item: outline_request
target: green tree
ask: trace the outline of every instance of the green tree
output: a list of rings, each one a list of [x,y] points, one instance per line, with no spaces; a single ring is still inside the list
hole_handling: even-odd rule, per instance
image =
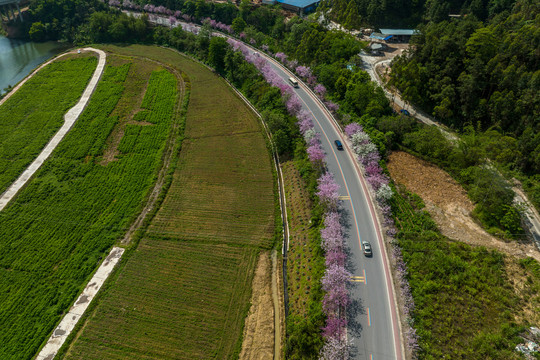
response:
[[[40,42],[46,40],[45,27],[42,22],[38,21],[32,24],[29,31],[29,35],[31,40],[33,41]]]
[[[243,18],[239,17],[238,17],[233,20],[232,25],[233,30],[237,33],[239,33],[243,31],[247,25],[247,24]]]
[[[221,37],[211,37],[208,52],[208,61],[214,68],[218,73],[223,73],[225,69],[225,56],[227,51],[228,45],[225,39]]]

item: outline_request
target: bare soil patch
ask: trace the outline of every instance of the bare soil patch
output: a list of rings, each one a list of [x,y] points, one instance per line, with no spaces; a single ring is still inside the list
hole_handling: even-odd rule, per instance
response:
[[[512,285],[514,291],[521,301],[520,311],[513,314],[518,323],[527,323],[534,324],[536,326],[540,325],[540,313],[539,309],[540,299],[540,294],[536,288],[535,282],[540,281],[540,279],[533,280],[533,276],[529,271],[518,264],[518,262],[511,258],[505,258],[505,270],[508,278],[508,282]]]
[[[274,308],[272,298],[272,279],[271,272],[272,268],[269,251],[265,251],[260,254],[252,284],[251,308],[245,322],[244,335],[242,350],[240,354],[240,360],[252,360],[273,359],[274,353]]]
[[[540,262],[540,254],[532,244],[513,242],[507,243],[489,234],[479,225],[475,222],[471,215],[474,205],[467,195],[464,189],[447,173],[434,165],[413,156],[405,152],[394,152],[389,157],[388,166],[391,176],[396,183],[404,185],[408,190],[419,195],[425,203],[426,209],[437,224],[441,233],[451,239],[478,246],[484,246],[518,258],[524,258],[529,256]]]

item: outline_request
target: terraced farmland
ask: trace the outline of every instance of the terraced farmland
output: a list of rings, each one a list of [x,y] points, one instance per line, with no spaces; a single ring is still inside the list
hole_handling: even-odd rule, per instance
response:
[[[62,58],[53,62],[42,69],[23,86],[0,106],[0,194],[4,192],[8,187],[32,161],[63,124],[63,116],[79,99],[97,65],[97,59],[93,55],[80,55],[76,58]]]
[[[76,298],[108,249],[123,236],[127,228],[139,212],[160,168],[167,138],[178,122],[176,107],[179,97],[177,77],[155,64],[127,58],[116,58],[112,55],[101,80],[87,107],[75,125],[29,184],[0,214],[0,329],[0,359],[31,359],[63,314]],[[110,144],[109,137],[115,128],[129,119],[114,112],[118,104],[129,102],[134,106],[142,99],[147,83],[158,83],[161,89],[148,106],[148,111],[156,116],[154,124],[145,126],[130,148],[124,148],[113,161],[105,165],[101,164],[103,153]],[[141,73],[141,69],[146,69],[147,78],[142,82],[136,97],[124,90],[130,87],[134,72]]]
[[[271,247],[274,227],[274,204],[273,181],[270,158],[257,119],[224,81],[204,67],[176,53],[162,48],[135,46],[120,48],[107,45],[106,49],[132,55],[148,56],[164,61],[189,75],[191,85],[191,95],[186,121],[186,130],[179,159],[168,194],[133,254],[117,272],[116,280],[110,283],[107,290],[73,343],[66,352],[66,359],[101,359],[234,359],[240,351],[242,330],[248,309],[255,261],[260,249]]]

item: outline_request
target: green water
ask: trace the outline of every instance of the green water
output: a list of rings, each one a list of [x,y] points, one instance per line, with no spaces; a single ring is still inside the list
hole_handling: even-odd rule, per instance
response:
[[[53,42],[36,43],[27,41],[10,39],[0,35],[0,93],[5,92],[2,90],[10,85],[14,86],[34,69],[42,63],[66,49],[66,46]]]

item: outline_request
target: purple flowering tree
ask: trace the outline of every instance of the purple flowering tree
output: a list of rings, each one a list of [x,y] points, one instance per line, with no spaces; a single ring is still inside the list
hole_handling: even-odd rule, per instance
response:
[[[326,94],[326,88],[321,84],[317,84],[314,88],[315,93],[321,98],[324,98]]]
[[[328,109],[335,115],[339,109],[339,105],[330,101],[326,101],[325,104]]]
[[[345,128],[345,132],[348,137],[350,137],[357,132],[359,132],[363,131],[363,130],[362,126],[357,123],[353,123],[355,122],[348,124]]]
[[[309,146],[306,151],[307,151],[308,157],[311,162],[320,166],[322,166],[322,163],[325,157],[325,153],[324,152],[319,144]]]
[[[309,67],[303,66],[297,66],[295,70],[298,75],[304,78],[307,78],[312,75],[311,70]]]
[[[322,230],[321,228],[322,247],[327,253],[334,252],[343,252],[343,240],[342,227],[340,221],[340,214],[336,211],[332,211],[327,213],[326,212],[324,224],[325,226]],[[331,194],[332,196],[332,201],[334,201],[334,196],[337,203],[337,197],[335,194]],[[336,194],[339,187],[337,185]]]
[[[285,63],[286,63],[287,57],[288,59],[287,55],[282,52],[278,52],[275,54],[275,58],[279,60],[280,62]]]
[[[296,95],[292,94],[289,98],[286,103],[286,107],[289,114],[293,115],[293,116],[299,113],[301,109],[301,103],[299,99]]]
[[[335,181],[332,173],[328,172],[321,176],[318,180],[318,192],[316,193],[323,203],[325,203],[330,209],[335,210],[337,209],[338,200],[339,196],[339,185]]]

